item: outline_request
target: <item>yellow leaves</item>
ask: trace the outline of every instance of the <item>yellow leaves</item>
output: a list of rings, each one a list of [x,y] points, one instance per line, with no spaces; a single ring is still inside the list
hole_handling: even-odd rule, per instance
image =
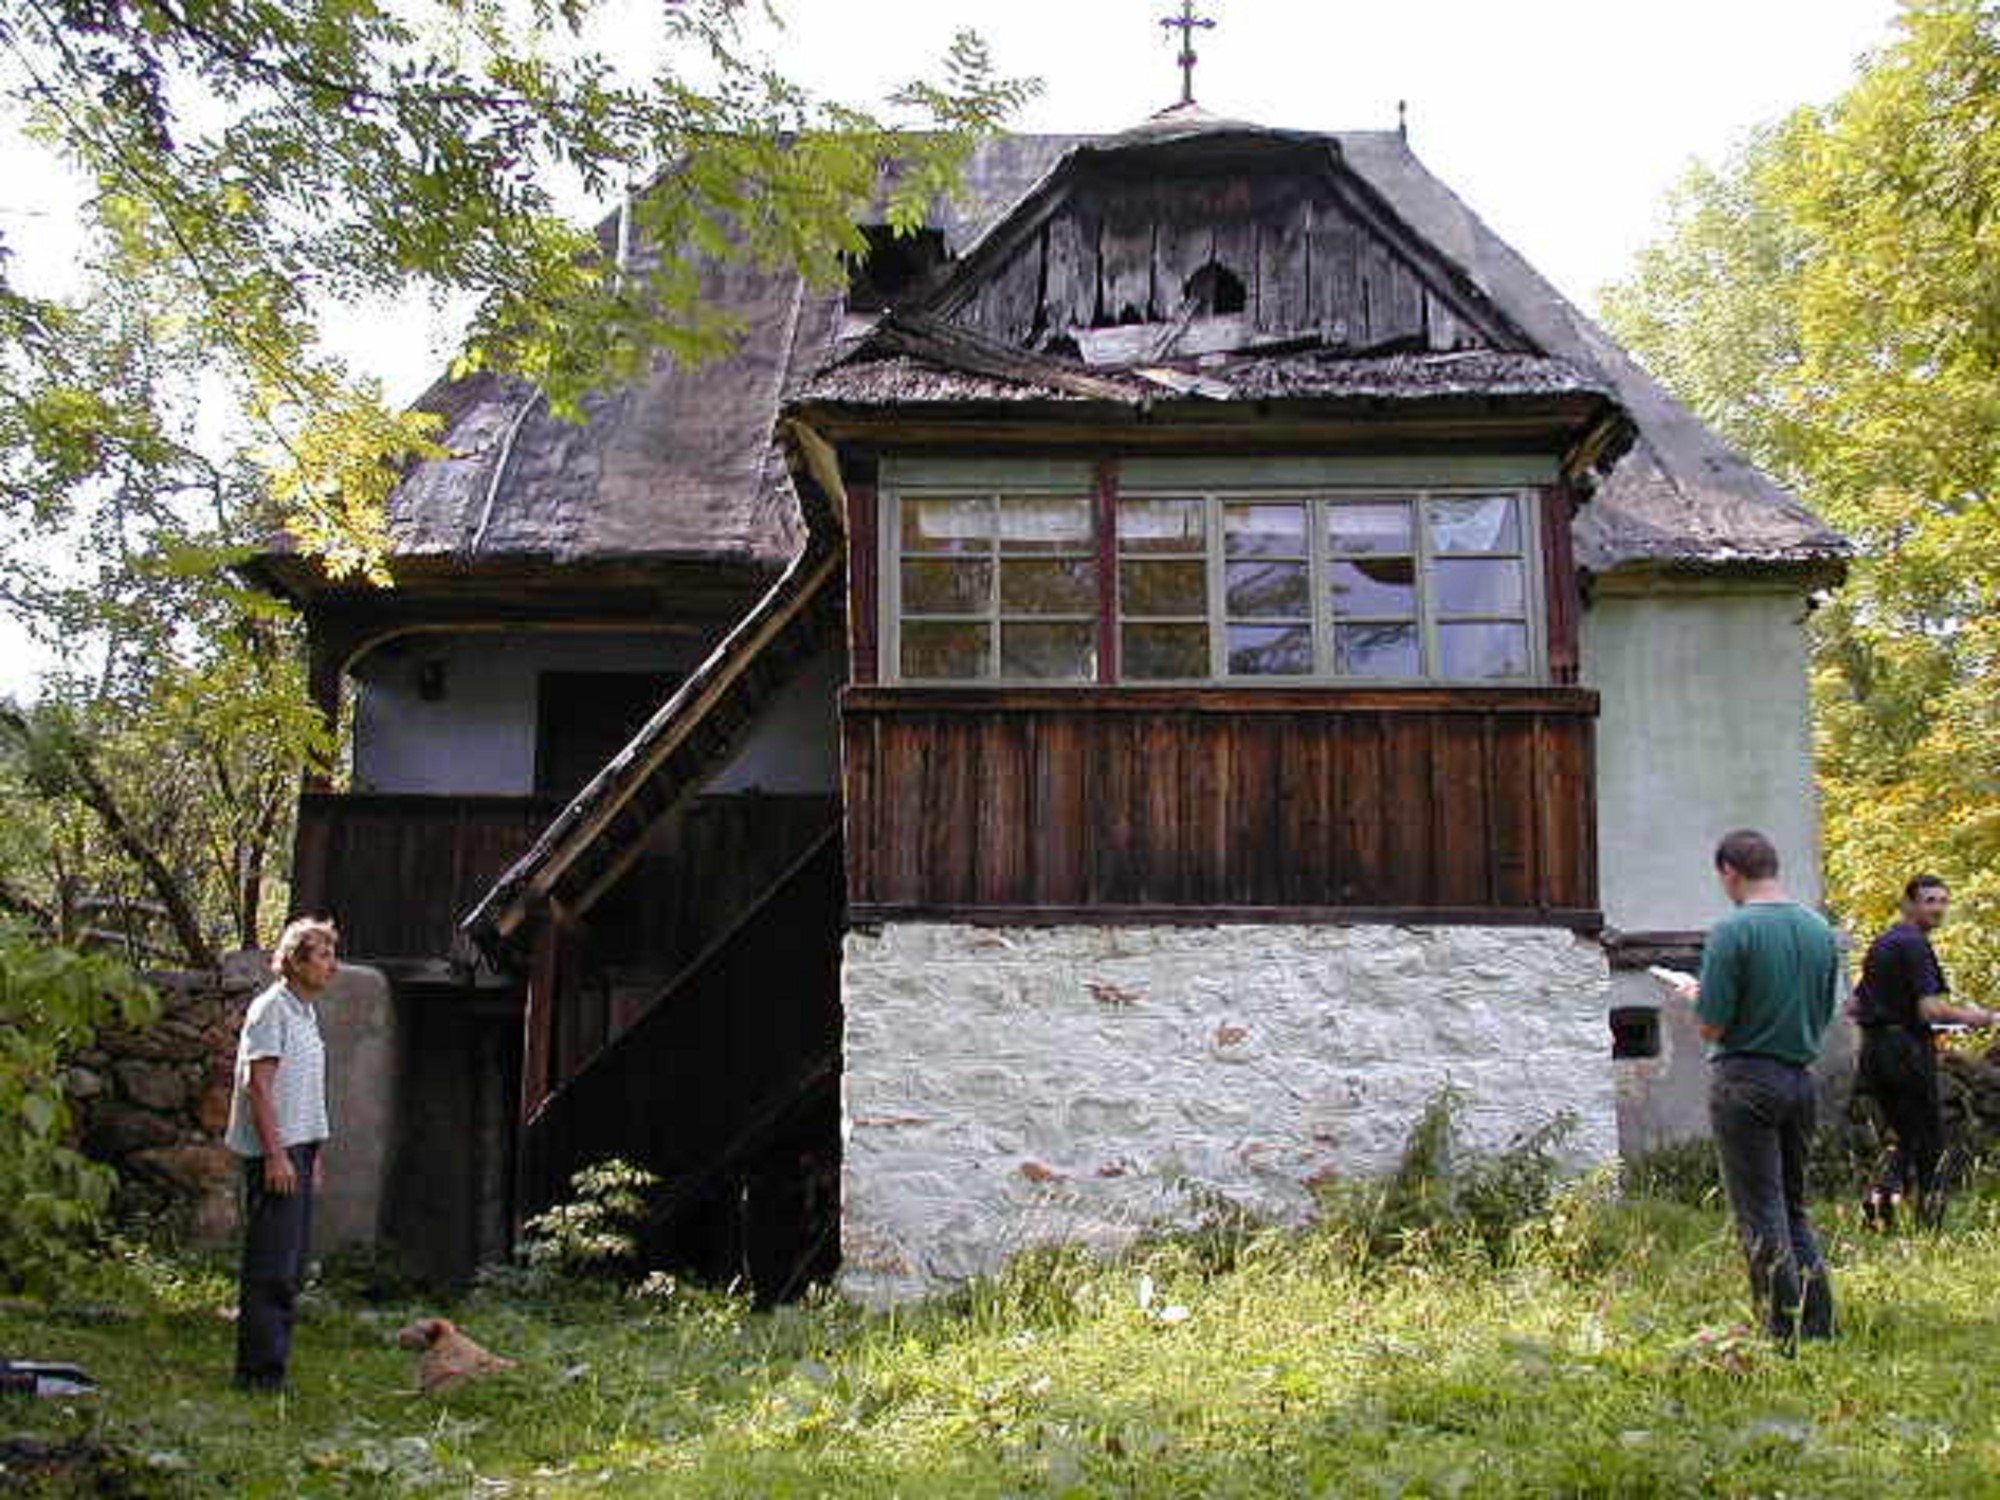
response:
[[[303,411],[300,423],[273,458],[271,483],[284,523],[300,547],[319,556],[331,577],[359,576],[386,586],[390,540],[384,504],[405,466],[417,458],[443,456],[434,438],[440,424],[433,413],[389,411],[376,389],[363,387],[322,393],[322,398]]]

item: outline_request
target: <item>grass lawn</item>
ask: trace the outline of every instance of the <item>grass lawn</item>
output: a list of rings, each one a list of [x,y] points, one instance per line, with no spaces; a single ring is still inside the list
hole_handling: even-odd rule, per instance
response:
[[[726,1297],[684,1289],[646,1298],[502,1280],[448,1309],[472,1334],[522,1368],[436,1399],[409,1395],[413,1359],[390,1336],[416,1309],[315,1292],[298,1338],[291,1395],[259,1399],[230,1391],[227,1274],[135,1253],[105,1258],[99,1284],[58,1305],[0,1309],[0,1352],[83,1362],[106,1391],[72,1403],[0,1397],[0,1436],[97,1445],[96,1493],[233,1495],[1137,1495],[2000,1495],[2000,1201],[1961,1202],[1947,1236],[1866,1237],[1834,1208],[1822,1215],[1845,1325],[1840,1340],[1789,1359],[1734,1329],[1748,1311],[1740,1264],[1720,1213],[1661,1201],[1613,1202],[1583,1190],[1519,1233],[1500,1267],[1463,1239],[1418,1246],[1385,1263],[1344,1229],[1169,1243],[1111,1267],[1065,1254],[1043,1256],[950,1305],[874,1317],[826,1300],[759,1314]]]

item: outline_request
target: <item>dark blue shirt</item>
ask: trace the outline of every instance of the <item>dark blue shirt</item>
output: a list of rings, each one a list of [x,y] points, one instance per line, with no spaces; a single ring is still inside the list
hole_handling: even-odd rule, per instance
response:
[[[1918,1003],[1923,997],[1949,994],[1949,987],[1926,932],[1910,922],[1899,922],[1885,931],[1870,947],[1864,961],[1862,977],[1856,989],[1855,1019],[1863,1026],[1896,1026],[1920,1035],[1928,1035],[1929,1028],[1921,1014]]]

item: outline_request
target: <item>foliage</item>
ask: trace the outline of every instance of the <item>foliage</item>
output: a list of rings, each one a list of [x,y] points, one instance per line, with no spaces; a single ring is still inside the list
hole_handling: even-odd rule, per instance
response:
[[[1027,96],[1032,85],[998,76],[977,37],[961,33],[935,82],[914,82],[892,98],[903,125],[809,97],[746,42],[740,0],[680,0],[650,15],[660,61],[648,77],[633,77],[631,42],[600,35],[601,0],[241,0],[27,0],[0,13],[0,81],[36,133],[93,186],[85,209],[106,274],[154,311],[144,328],[167,329],[209,359],[274,460],[274,496],[295,537],[339,573],[380,569],[381,504],[402,457],[432,450],[433,418],[388,410],[377,387],[353,379],[324,348],[318,326],[329,305],[424,292],[473,304],[467,363],[502,367],[535,382],[557,410],[576,414],[585,395],[642,372],[659,352],[695,360],[727,347],[736,329],[709,304],[703,263],[731,259],[790,265],[824,283],[861,244],[855,210],[876,195],[881,162],[903,163],[886,199],[890,223],[908,229],[953,178],[971,139]],[[71,488],[160,440],[159,407],[112,404],[92,383],[51,378],[12,411],[45,475]],[[62,343],[71,309],[7,292],[0,304],[0,366],[32,368]],[[599,202],[660,171],[608,243],[560,210],[563,183]],[[626,255],[635,242],[665,253]]]
[[[1577,1128],[1574,1115],[1566,1111],[1525,1131],[1499,1151],[1466,1150],[1457,1139],[1463,1096],[1447,1086],[1432,1097],[1412,1128],[1396,1170],[1380,1182],[1344,1182],[1327,1189],[1322,1204],[1332,1223],[1357,1228],[1370,1259],[1430,1253],[1445,1245],[1471,1247],[1496,1265],[1512,1254],[1517,1233],[1547,1216],[1566,1173],[1561,1147]]]
[[[6,1408],[9,1428],[63,1441],[84,1433],[129,1455],[166,1492],[258,1496],[435,1493],[884,1496],[1449,1495],[1453,1496],[1987,1494],[2000,1435],[1990,1408],[1991,1306],[2000,1296],[2000,1205],[1973,1203],[1951,1238],[1861,1236],[1836,1215],[1825,1221],[1845,1322],[1841,1339],[1787,1360],[1739,1326],[1748,1304],[1740,1256],[1722,1211],[1643,1201],[1598,1205],[1600,1254],[1584,1269],[1519,1252],[1503,1266],[1460,1254],[1371,1263],[1333,1228],[1258,1241],[1229,1271],[1202,1272],[1169,1242],[1122,1262],[1054,1251],[960,1301],[871,1315],[824,1296],[760,1314],[738,1300],[687,1289],[658,1306],[605,1289],[546,1308],[482,1291],[445,1310],[471,1334],[522,1367],[429,1401],[407,1395],[412,1356],[391,1341],[417,1309],[320,1302],[298,1331],[294,1393],[279,1405],[229,1391],[228,1282],[217,1279],[204,1306],[188,1301],[194,1277],[159,1295],[159,1270],[107,1259],[80,1288],[94,1307],[0,1305],[0,1345],[79,1359],[107,1386],[93,1413],[45,1402]],[[1052,1266],[1067,1313],[1051,1318],[1032,1283]]]
[[[1653,1148],[1625,1163],[1624,1186],[1634,1196],[1676,1202],[1695,1207],[1715,1207],[1723,1203],[1719,1166],[1713,1141],[1700,1137],[1690,1137]]]
[[[593,1276],[629,1279],[638,1272],[639,1234],[653,1208],[654,1190],[661,1184],[658,1176],[613,1157],[581,1169],[571,1177],[572,1198],[528,1219],[525,1226],[523,1258],[529,1267],[565,1276]]]
[[[693,362],[727,348],[738,330],[710,304],[719,263],[790,266],[825,284],[862,245],[857,210],[880,193],[891,225],[913,228],[973,144],[1034,87],[997,74],[976,36],[959,35],[933,81],[913,83],[892,99],[893,121],[809,97],[752,47],[736,0],[675,0],[651,17],[657,67],[626,67],[628,46],[605,33],[610,0],[253,0],[27,0],[0,10],[0,102],[13,135],[36,137],[84,179],[82,274],[73,289],[30,294],[0,250],[0,606],[59,658],[32,712],[10,713],[0,745],[0,903],[66,940],[120,940],[135,955],[207,966],[225,941],[255,947],[281,915],[292,788],[333,749],[302,691],[296,622],[231,574],[282,528],[333,575],[385,580],[382,500],[410,457],[435,452],[433,416],[389,409],[378,386],[345,370],[321,337],[329,317],[415,293],[470,310],[464,365],[512,371],[563,413],[663,357]],[[614,230],[581,227],[563,208],[565,193],[626,200]]]
[[[71,1120],[58,1066],[65,1053],[85,1043],[105,1023],[139,1024],[157,1017],[159,999],[123,964],[107,956],[82,954],[46,942],[17,923],[0,921],[0,1286],[48,1286],[77,1266],[110,1201],[114,1181],[108,1169],[87,1160],[69,1144]]]
[[[1965,991],[2000,990],[2000,312],[2000,12],[1978,0],[1905,0],[1894,37],[1840,99],[1763,131],[1722,168],[1697,168],[1683,184],[1661,240],[1642,255],[1631,279],[1606,293],[1609,324],[1675,391],[1854,540],[1860,550],[1844,590],[1816,615],[1815,703],[1830,898],[1842,916],[1866,931],[1890,920],[1904,878],[1926,868],[1952,883],[1959,912],[1939,943]]]

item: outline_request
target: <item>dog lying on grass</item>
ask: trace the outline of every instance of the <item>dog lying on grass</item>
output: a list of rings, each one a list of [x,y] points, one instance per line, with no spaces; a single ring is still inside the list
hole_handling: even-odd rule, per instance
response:
[[[516,1367],[515,1361],[491,1353],[458,1329],[449,1318],[423,1318],[404,1327],[397,1333],[397,1342],[404,1348],[421,1351],[416,1374],[418,1389],[429,1395],[465,1380]]]

